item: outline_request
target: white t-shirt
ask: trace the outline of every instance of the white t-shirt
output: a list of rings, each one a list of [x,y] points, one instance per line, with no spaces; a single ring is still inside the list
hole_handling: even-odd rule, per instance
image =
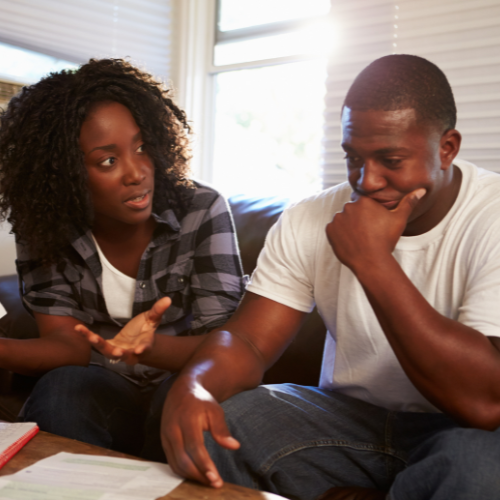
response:
[[[248,290],[298,310],[308,312],[316,305],[328,329],[324,352],[320,386],[393,410],[404,411],[439,411],[422,396],[407,377],[386,338],[360,284],[352,272],[338,261],[326,239],[325,226],[350,198],[351,187],[344,183],[298,203],[286,210],[269,233]],[[442,315],[467,325],[488,336],[500,337],[500,175],[481,169],[468,162],[456,160],[454,164],[461,169],[463,176],[459,194],[452,208],[443,220],[429,232],[417,236],[401,237],[393,253],[408,277],[431,305]]]
[[[110,263],[102,251],[94,235],[92,234],[93,239],[96,246],[102,267],[102,281],[103,295],[106,305],[110,317],[119,320],[129,320],[132,318],[136,284],[136,279],[130,277],[121,272]]]

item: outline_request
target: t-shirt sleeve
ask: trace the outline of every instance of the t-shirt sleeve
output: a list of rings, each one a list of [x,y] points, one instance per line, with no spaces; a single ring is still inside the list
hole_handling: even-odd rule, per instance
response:
[[[43,266],[31,259],[29,253],[24,245],[16,243],[17,256],[16,265],[18,273],[20,292],[24,305],[30,313],[37,312],[49,315],[64,316],[71,316],[87,324],[92,324],[94,320],[91,315],[81,309],[81,291],[81,274],[71,263],[66,261],[49,266]]]
[[[247,290],[302,312],[311,312],[314,307],[313,287],[308,266],[312,266],[312,260],[308,254],[310,245],[305,241],[308,237],[307,233],[295,226],[301,221],[294,209],[286,209],[275,225],[270,229],[263,249],[259,257],[256,269],[253,274]]]
[[[467,264],[468,275],[466,288],[462,304],[459,308],[459,321],[464,324],[482,333],[487,336],[500,337],[500,223],[495,222],[489,228],[485,236],[477,239],[472,251],[470,260]]]
[[[203,333],[224,324],[235,311],[240,301],[244,291],[247,279],[243,272],[232,217],[227,202],[222,196],[218,195],[207,211],[197,232],[193,272],[191,276],[192,304],[193,320],[191,324],[193,334]]]

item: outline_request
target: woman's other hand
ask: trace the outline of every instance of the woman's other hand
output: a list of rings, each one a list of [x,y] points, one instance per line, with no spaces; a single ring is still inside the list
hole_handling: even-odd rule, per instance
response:
[[[131,319],[119,333],[112,339],[106,340],[90,330],[85,326],[81,324],[75,326],[75,330],[83,336],[102,354],[109,359],[117,361],[119,360],[131,365],[139,363],[139,356],[152,350],[154,343],[156,330],[160,323],[162,316],[171,304],[171,298],[165,297],[156,302],[149,311],[142,313]]]

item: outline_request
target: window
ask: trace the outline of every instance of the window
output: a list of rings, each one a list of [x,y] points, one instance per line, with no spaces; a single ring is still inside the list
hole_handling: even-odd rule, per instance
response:
[[[219,0],[217,7],[217,23],[211,72],[213,80],[214,107],[212,165],[210,181],[227,196],[242,193],[259,196],[284,196],[296,200],[322,189],[321,166],[321,152],[327,55],[332,32],[328,16],[330,0]]]

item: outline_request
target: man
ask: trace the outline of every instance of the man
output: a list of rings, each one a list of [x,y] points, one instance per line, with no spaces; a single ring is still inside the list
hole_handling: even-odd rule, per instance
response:
[[[300,499],[380,498],[401,499],[494,499],[500,494],[500,370],[500,176],[455,159],[462,139],[455,127],[456,112],[452,91],[443,73],[433,64],[416,56],[392,55],[373,62],[355,80],[346,97],[342,112],[343,141],[349,181],[292,206],[270,232],[246,295],[233,318],[199,347],[169,393],[163,413],[163,444],[170,464],[176,472],[219,488],[222,479]],[[320,389],[290,385],[257,387],[264,372],[291,342],[305,315],[316,303],[328,329]]]

